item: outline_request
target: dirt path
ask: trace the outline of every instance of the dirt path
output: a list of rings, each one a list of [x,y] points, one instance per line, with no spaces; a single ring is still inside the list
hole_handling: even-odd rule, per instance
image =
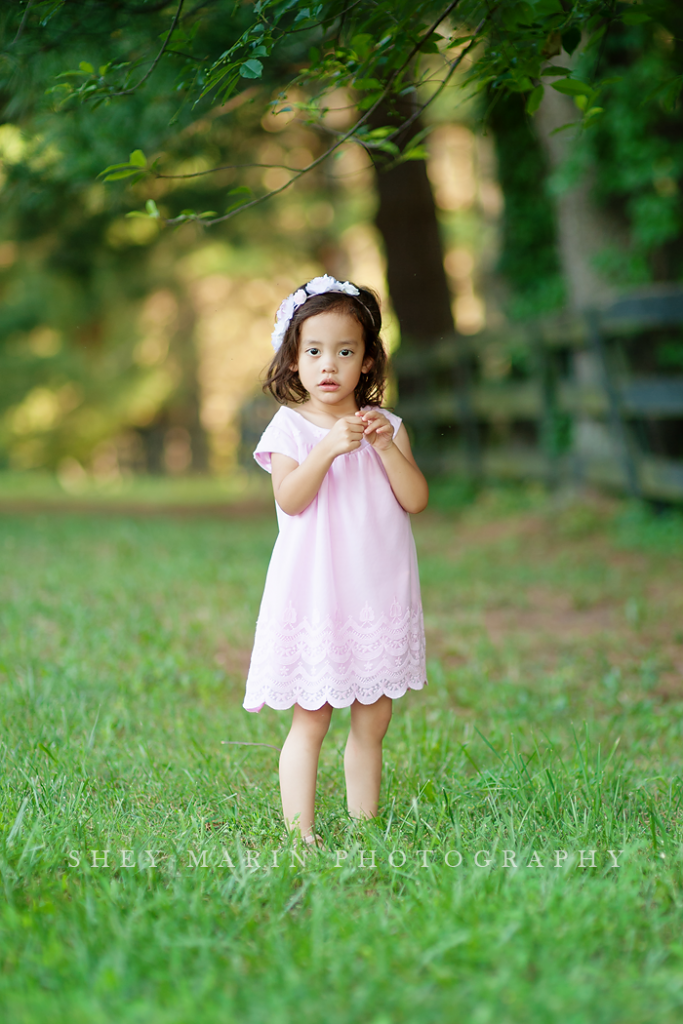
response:
[[[167,503],[132,501],[90,501],[65,498],[64,500],[44,500],[0,499],[0,515],[38,515],[67,514],[109,516],[136,516],[145,517],[166,516],[182,518],[204,518],[243,519],[266,514],[272,510],[272,500],[251,499],[247,501],[227,503]]]
[[[429,652],[449,670],[462,669],[479,659],[494,673],[539,680],[569,664],[587,680],[604,679],[628,683],[662,701],[683,699],[683,553],[630,549],[619,546],[615,528],[616,505],[601,501],[568,510],[521,513],[483,520],[474,508],[458,518],[426,517],[415,524],[423,572]]]

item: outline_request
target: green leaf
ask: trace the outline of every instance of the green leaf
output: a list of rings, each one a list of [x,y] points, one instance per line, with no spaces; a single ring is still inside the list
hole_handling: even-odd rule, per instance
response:
[[[379,149],[384,152],[396,157],[400,157],[401,153],[399,147],[389,139],[375,144],[375,148]]]
[[[553,89],[561,93],[572,96],[576,96],[581,95],[589,97],[594,95],[594,89],[585,83],[576,79],[566,79],[562,81],[550,83]]]
[[[111,165],[106,168],[100,173],[103,174],[113,171],[121,169],[130,169],[130,162],[120,163],[122,164]]]
[[[535,114],[539,108],[544,95],[544,89],[543,85],[537,85],[532,91],[527,99],[526,108],[526,112],[531,115]]]
[[[651,15],[643,10],[638,11],[627,11],[622,16],[622,20],[625,25],[632,26],[642,24],[652,20]]]
[[[355,80],[354,84],[357,89],[364,90],[381,90],[383,86],[381,82],[374,78],[363,78]]]
[[[79,65],[80,70],[86,73],[90,74],[94,74],[94,69],[93,65],[88,62],[80,62]]]
[[[263,64],[257,58],[251,58],[242,64],[239,70],[240,76],[249,79],[257,79],[261,77],[263,72]]]
[[[542,76],[550,76],[555,75],[559,76],[571,74],[571,70],[560,66],[553,65],[552,67],[548,67],[542,70],[541,73]]]
[[[365,61],[372,51],[373,36],[369,34],[358,34],[351,39],[351,47],[361,61]]]
[[[382,126],[363,133],[359,132],[358,135],[362,134],[364,141],[376,141],[384,138],[393,133],[395,129],[390,126]]]
[[[562,34],[562,46],[567,53],[572,54],[581,42],[581,33],[580,29],[576,27],[573,27]]]
[[[141,174],[140,168],[132,168],[128,167],[125,169],[119,170],[112,173],[108,173],[104,171],[100,174],[107,174],[103,179],[104,182],[114,181]]]
[[[146,201],[146,208],[148,215],[153,218],[159,218],[160,216],[159,211],[155,202],[152,198]]]
[[[447,46],[448,49],[467,43],[471,42],[474,36],[459,36],[450,41]]]
[[[427,160],[429,156],[429,153],[425,146],[421,145],[416,145],[404,151],[401,157],[402,161],[415,160]]]
[[[509,79],[504,82],[510,92],[527,92],[533,88],[532,82],[526,75],[518,79]]]
[[[251,196],[252,193],[250,188],[244,185],[229,189],[228,195],[235,196]]]
[[[557,128],[552,130],[549,134],[554,135],[567,130],[573,127],[576,127],[580,125],[581,122],[575,121],[573,122],[569,122]]]
[[[147,160],[142,150],[137,149],[130,154],[129,161],[130,165],[142,168],[146,168],[147,164]]]

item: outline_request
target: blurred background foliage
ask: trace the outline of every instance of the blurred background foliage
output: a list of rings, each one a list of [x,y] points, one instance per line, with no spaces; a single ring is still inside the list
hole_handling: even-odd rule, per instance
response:
[[[425,47],[410,102],[436,97],[401,143],[415,148],[412,161],[397,164],[390,149],[348,143],[272,199],[214,227],[203,227],[196,211],[221,215],[234,204],[282,187],[351,125],[377,91],[376,79],[326,79],[324,108],[307,116],[320,84],[301,80],[302,71],[328,59],[313,49],[327,10],[289,3],[292,24],[269,53],[252,58],[262,69],[254,80],[244,75],[228,99],[213,92],[195,103],[203,71],[251,32],[260,4],[213,2],[185,14],[144,87],[120,97],[94,94],[95,102],[65,102],[64,86],[98,80],[98,68],[147,59],[179,8],[165,3],[15,3],[0,11],[0,466],[13,471],[55,470],[63,487],[76,492],[94,484],[116,490],[134,473],[231,473],[240,459],[240,434],[247,444],[272,414],[257,381],[270,356],[269,337],[275,310],[284,295],[312,274],[327,272],[375,287],[384,303],[390,349],[412,339],[426,344],[453,330],[466,337],[583,301],[573,293],[573,260],[586,264],[590,278],[608,288],[682,278],[683,133],[677,82],[682,70],[683,15],[677,3],[605,4],[544,2],[503,5],[518,21],[496,23],[439,92],[437,84],[454,52],[462,55],[483,5],[465,4],[443,23],[438,45]],[[589,84],[599,82],[600,107],[582,130],[555,130],[586,115],[586,96],[545,93],[501,57],[487,80],[472,80],[479,53],[493,52],[507,32],[539,37],[545,18],[587,18],[598,38],[592,47],[566,34],[545,56]],[[565,236],[566,208],[574,202],[598,211],[596,238],[579,253]],[[102,171],[140,150],[156,172],[103,183]],[[391,16],[404,53],[413,44],[407,4],[373,5],[373,17]],[[378,41],[349,27],[347,34],[370,54]],[[420,30],[439,5],[415,4]],[[683,359],[676,337],[666,351],[672,366]],[[438,274],[424,255],[437,238]],[[150,203],[160,216],[128,217]],[[397,116],[389,107],[375,117],[374,126]],[[189,210],[177,228],[163,224]],[[565,103],[562,110],[546,111],[549,100]],[[344,18],[339,19],[337,40],[344,40]],[[466,42],[447,52],[460,32]],[[82,76],[58,77],[71,68]]]

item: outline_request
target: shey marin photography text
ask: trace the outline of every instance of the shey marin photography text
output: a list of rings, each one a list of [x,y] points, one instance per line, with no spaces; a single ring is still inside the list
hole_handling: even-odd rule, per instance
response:
[[[161,869],[175,871],[194,871],[203,869],[261,871],[288,865],[293,868],[332,867],[338,868],[375,869],[382,867],[393,869],[437,868],[454,869],[460,868],[517,870],[522,869],[619,869],[624,849],[550,849],[517,851],[509,849],[461,851],[457,849],[392,849],[360,848],[328,850],[297,847],[269,848],[259,850],[241,847],[232,850],[222,846],[211,849],[188,849],[182,852],[132,848],[68,850],[67,867],[74,870],[84,868],[88,870]]]

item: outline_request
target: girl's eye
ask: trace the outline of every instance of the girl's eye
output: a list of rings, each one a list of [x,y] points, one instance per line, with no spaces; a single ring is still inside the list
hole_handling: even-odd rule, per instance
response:
[[[343,349],[340,351],[340,355],[344,356],[348,355],[352,355],[352,351],[349,349]]]
[[[316,347],[312,347],[307,350],[307,354],[315,355],[319,354],[319,349],[315,348]]]

